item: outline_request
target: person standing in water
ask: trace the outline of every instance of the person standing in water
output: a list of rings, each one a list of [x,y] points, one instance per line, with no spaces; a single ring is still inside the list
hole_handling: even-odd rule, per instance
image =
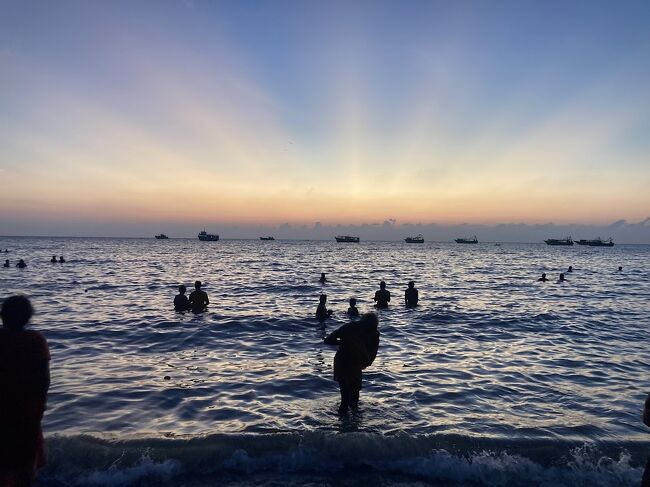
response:
[[[322,272],[319,280],[321,283],[325,283],[327,280],[324,272]]]
[[[558,279],[557,283],[562,283],[567,281],[565,281],[565,277],[564,273],[560,273],[559,277],[559,281]]]
[[[378,318],[375,313],[366,313],[358,321],[349,323],[334,331],[324,339],[324,344],[338,346],[338,349],[334,358],[334,378],[339,384],[341,399],[339,414],[345,414],[350,407],[354,410],[358,408],[359,395],[362,385],[362,370],[371,365],[376,357],[379,343]]]
[[[190,303],[187,296],[185,295],[186,291],[186,285],[179,285],[178,288],[179,294],[175,296],[174,301],[174,307],[176,312],[182,312],[186,311],[190,309]]]
[[[354,298],[350,298],[349,303],[349,309],[348,307],[347,313],[349,317],[358,317],[359,315],[359,311],[356,306],[356,299]]]
[[[405,290],[405,303],[407,307],[413,307],[417,306],[419,300],[418,291],[414,286],[414,281],[409,281],[407,290]]]
[[[380,288],[375,294],[374,299],[377,308],[388,308],[388,304],[390,301],[390,292],[386,290],[386,284],[384,281],[380,281]]]
[[[333,311],[326,308],[327,297],[325,294],[321,294],[319,298],[319,304],[316,311],[316,317],[319,321],[323,321],[330,317]]]
[[[570,273],[574,272],[573,271],[573,267],[570,265],[568,268],[567,272]]]
[[[39,332],[25,329],[33,313],[30,301],[25,296],[11,296],[4,301],[0,312],[3,326],[0,330],[0,419],[0,486],[30,486],[37,472],[46,463],[46,457],[41,422],[46,406],[50,379],[49,368],[50,354],[46,339]]]
[[[201,281],[195,281],[195,290],[190,294],[189,299],[190,306],[193,313],[200,313],[206,311],[209,301],[207,293],[201,290],[202,285]]]

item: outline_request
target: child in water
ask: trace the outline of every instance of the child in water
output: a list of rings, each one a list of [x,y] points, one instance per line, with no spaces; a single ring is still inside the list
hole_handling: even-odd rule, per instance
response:
[[[359,316],[359,312],[356,306],[356,299],[352,297],[349,301],[349,305],[350,305],[347,311],[348,316],[353,317],[357,317]]]
[[[180,312],[186,311],[190,309],[190,304],[187,296],[185,295],[186,291],[186,285],[179,285],[178,288],[179,293],[174,299],[174,305],[175,311]]]
[[[333,311],[326,308],[327,297],[325,294],[321,294],[319,300],[319,304],[316,311],[316,317],[319,321],[323,321],[330,317]]]

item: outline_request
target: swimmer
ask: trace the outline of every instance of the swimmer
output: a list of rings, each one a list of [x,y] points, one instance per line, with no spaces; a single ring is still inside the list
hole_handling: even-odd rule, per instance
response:
[[[174,299],[174,307],[176,312],[182,312],[186,311],[190,309],[190,303],[187,296],[185,295],[186,291],[186,285],[179,285],[178,288],[179,293]]]
[[[321,283],[325,283],[326,281],[326,277],[324,272],[322,272],[319,280]]]
[[[556,282],[558,283],[567,282],[565,281],[565,277],[564,273],[560,273],[559,278],[560,279]]]
[[[190,294],[189,299],[190,306],[193,313],[200,313],[206,311],[207,306],[209,305],[209,301],[207,293],[201,290],[202,285],[201,281],[195,281],[195,290]]]
[[[407,307],[412,307],[417,306],[419,300],[418,291],[414,286],[414,281],[410,281],[408,284],[408,288],[405,291],[405,303]]]
[[[58,263],[59,262],[60,263],[64,263],[66,262],[64,258],[62,257],[64,256],[60,256],[59,259]]]
[[[2,266],[6,268],[10,267],[10,261],[7,259],[6,258],[4,265]]]
[[[325,294],[321,294],[319,300],[319,304],[316,311],[316,318],[320,321],[324,321],[332,315],[332,310],[328,310],[326,307],[327,297]]]
[[[356,299],[352,297],[349,301],[349,307],[347,311],[347,315],[351,317],[358,317],[359,315],[359,311],[356,306]]]
[[[541,277],[537,280],[540,282],[544,282],[548,281],[547,276],[546,278],[546,273],[542,273]]]
[[[53,255],[50,261],[52,263],[57,263],[57,259],[55,255]]]
[[[623,268],[624,267],[620,266],[618,268],[618,272],[622,272]]]
[[[27,267],[27,265],[24,261],[23,259],[20,259],[18,263],[17,262],[16,267],[21,268],[21,269]]]
[[[567,271],[568,273],[572,273],[573,271],[573,267],[571,266],[569,266]]]
[[[380,290],[376,291],[374,298],[377,308],[387,308],[390,301],[390,292],[386,290],[386,284],[383,280],[380,283]]]

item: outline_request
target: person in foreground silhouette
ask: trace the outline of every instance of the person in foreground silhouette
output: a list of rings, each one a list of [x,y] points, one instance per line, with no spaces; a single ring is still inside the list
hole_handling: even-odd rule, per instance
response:
[[[6,268],[10,267],[10,261],[7,259],[6,258],[4,265],[2,266]]]
[[[643,416],[643,422],[646,426],[650,427],[650,394],[647,395],[644,405]],[[650,458],[648,458],[644,471],[642,479],[641,487],[650,487]]]
[[[64,263],[66,262],[64,258],[62,257],[64,256],[60,256],[59,259],[58,263],[59,262],[60,263]]]
[[[47,393],[50,383],[49,366],[50,354],[46,340],[38,331],[24,330],[33,313],[31,304],[25,296],[11,296],[2,303],[1,314],[3,326],[0,332],[0,412],[0,486],[30,486],[39,468],[45,464],[46,459],[41,424],[47,401]]]
[[[319,303],[317,307],[316,314],[316,318],[320,321],[324,321],[332,315],[332,310],[328,310],[326,307],[327,297],[325,294],[321,294],[319,298]]]
[[[190,294],[189,299],[190,306],[193,313],[200,313],[206,311],[209,301],[207,293],[201,290],[202,285],[201,281],[195,281],[195,290]]]
[[[27,265],[24,261],[23,259],[20,259],[18,263],[17,262],[16,267],[20,268],[24,268],[28,266]]]
[[[569,266],[567,271],[568,273],[572,273],[573,271],[573,267],[571,266]]]
[[[322,272],[319,280],[321,283],[325,283],[327,281],[324,271],[323,274]]]
[[[377,308],[388,308],[388,304],[390,301],[390,292],[386,290],[386,284],[384,281],[380,281],[380,288],[375,294],[374,299]]]
[[[359,315],[359,311],[356,306],[356,299],[354,298],[350,298],[349,303],[349,307],[347,311],[347,315],[350,317],[358,317]]]
[[[186,285],[179,285],[178,288],[179,294],[175,296],[174,301],[174,307],[176,312],[182,312],[186,311],[190,309],[190,303],[188,297],[185,295],[186,291]]]
[[[52,263],[57,263],[57,259],[55,255],[53,255],[50,261]]]
[[[413,280],[408,283],[408,287],[405,291],[405,303],[407,307],[413,307],[417,306],[419,299],[418,294],[418,290],[414,286],[415,284]]]
[[[567,281],[565,281],[565,277],[564,273],[560,273],[559,278],[557,282],[558,283],[562,283]]]
[[[542,273],[541,277],[538,280],[538,281],[543,282],[549,281],[548,280],[546,276],[546,273]]]
[[[357,321],[346,324],[334,331],[324,339],[324,343],[330,345],[338,345],[338,349],[334,358],[334,378],[339,384],[341,399],[339,414],[345,414],[350,406],[354,410],[358,408],[359,394],[362,387],[362,370],[371,365],[376,357],[379,343],[378,318],[375,313],[366,313]]]

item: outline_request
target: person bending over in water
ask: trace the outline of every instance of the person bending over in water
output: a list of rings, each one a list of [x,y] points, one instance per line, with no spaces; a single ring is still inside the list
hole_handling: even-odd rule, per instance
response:
[[[186,311],[190,309],[190,303],[187,296],[185,295],[186,291],[186,285],[179,285],[178,288],[179,293],[174,299],[174,307],[176,312],[182,312]]]
[[[419,299],[418,294],[418,290],[414,286],[414,281],[410,281],[408,284],[408,288],[405,291],[405,303],[407,307],[412,307],[417,306]]]
[[[347,315],[350,317],[358,317],[359,315],[359,311],[356,306],[356,299],[352,297],[349,301],[349,307],[347,311]]]
[[[542,273],[541,277],[538,280],[538,281],[543,282],[549,281],[548,280],[546,276],[546,273]]]
[[[10,261],[7,259],[6,258],[4,265],[2,266],[6,268],[10,267]]]
[[[323,321],[332,315],[332,310],[328,310],[326,307],[327,297],[325,294],[321,294],[319,300],[319,304],[316,311],[316,317],[319,321]]]
[[[60,263],[64,263],[66,262],[64,258],[62,257],[64,256],[60,256],[59,259],[58,263],[59,262]]]
[[[565,277],[564,273],[560,273],[559,278],[557,282],[558,283],[562,283],[567,281],[565,281]]]
[[[53,256],[52,257],[50,261],[52,263],[57,263],[57,259],[55,255]]]
[[[358,408],[359,395],[362,385],[362,370],[371,365],[376,357],[379,343],[378,318],[375,313],[366,313],[357,321],[344,325],[326,337],[324,343],[330,345],[338,345],[338,349],[334,358],[334,378],[339,384],[341,399],[339,410],[340,415],[346,413],[349,407],[354,409]]]
[[[390,292],[386,290],[386,284],[383,280],[380,283],[380,290],[376,291],[374,298],[377,308],[387,308],[390,301]]]
[[[47,393],[50,383],[49,366],[50,354],[46,340],[38,331],[24,330],[33,313],[32,306],[25,296],[11,296],[2,303],[1,314],[3,327],[0,331],[0,394],[2,398],[0,406],[0,486],[31,486],[37,471],[46,463],[46,457],[41,426],[41,421],[47,404]]]
[[[327,279],[326,280],[325,274],[326,273],[322,272],[319,280],[321,283],[325,283]]]
[[[20,259],[18,263],[17,262],[16,267],[21,268],[21,269],[27,267],[27,265],[24,261],[23,259]]]
[[[195,290],[190,294],[189,299],[190,306],[193,313],[200,313],[206,311],[209,301],[207,293],[201,290],[202,285],[201,281],[195,281]]]

